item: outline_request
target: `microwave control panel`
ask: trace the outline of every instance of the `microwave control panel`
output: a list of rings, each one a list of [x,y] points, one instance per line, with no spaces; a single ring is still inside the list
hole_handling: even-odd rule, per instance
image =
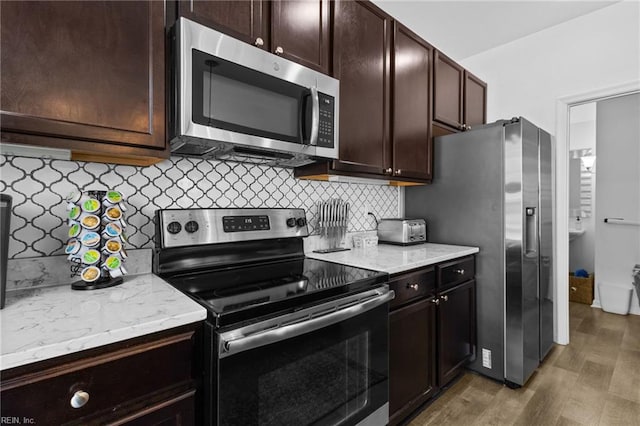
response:
[[[335,101],[334,97],[322,93],[318,93],[319,107],[319,129],[317,145],[322,147],[333,148],[335,144],[334,139],[335,108],[334,107]]]

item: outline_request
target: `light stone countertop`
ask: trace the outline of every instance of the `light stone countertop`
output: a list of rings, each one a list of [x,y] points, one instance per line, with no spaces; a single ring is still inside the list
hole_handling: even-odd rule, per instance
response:
[[[157,332],[206,319],[206,310],[201,306],[154,274],[147,273],[133,276],[126,276],[123,284],[105,289],[86,291],[73,291],[69,285],[13,291],[7,293],[5,308],[0,311],[0,369],[3,370]]]
[[[304,254],[308,257],[372,270],[395,274],[457,258],[478,253],[480,248],[474,247],[438,244],[430,243],[409,246],[401,246],[382,244],[375,246],[325,254],[309,252]]]

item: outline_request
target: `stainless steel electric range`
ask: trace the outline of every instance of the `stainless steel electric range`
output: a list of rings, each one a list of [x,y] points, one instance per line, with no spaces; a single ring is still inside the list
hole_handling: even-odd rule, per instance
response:
[[[386,284],[388,274],[305,258],[302,238],[309,234],[303,209],[170,209],[156,211],[156,248],[154,252],[154,272],[204,306],[208,312],[203,338],[202,387],[203,423],[214,425],[385,425],[388,421],[388,305],[394,295]]]

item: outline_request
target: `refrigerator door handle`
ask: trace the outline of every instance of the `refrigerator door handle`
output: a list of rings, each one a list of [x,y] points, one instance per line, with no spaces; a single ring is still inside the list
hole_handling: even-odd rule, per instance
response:
[[[524,236],[525,242],[524,247],[525,249],[524,256],[528,258],[534,258],[538,256],[538,249],[537,245],[538,237],[538,233],[537,226],[538,228],[537,218],[536,207],[525,207],[525,229]]]

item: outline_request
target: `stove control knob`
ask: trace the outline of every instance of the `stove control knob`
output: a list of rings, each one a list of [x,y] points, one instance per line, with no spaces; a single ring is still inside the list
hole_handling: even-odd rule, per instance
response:
[[[294,218],[288,218],[286,221],[287,228],[288,227],[292,227],[296,226],[296,219]]]
[[[188,233],[195,233],[197,230],[198,232],[199,227],[198,223],[195,221],[190,221],[185,224],[185,231]]]
[[[167,225],[167,231],[171,234],[176,234],[180,232],[182,228],[181,224],[175,220]]]
[[[307,223],[305,218],[299,218],[298,217],[297,222],[298,227],[302,227],[306,225],[306,223]]]

